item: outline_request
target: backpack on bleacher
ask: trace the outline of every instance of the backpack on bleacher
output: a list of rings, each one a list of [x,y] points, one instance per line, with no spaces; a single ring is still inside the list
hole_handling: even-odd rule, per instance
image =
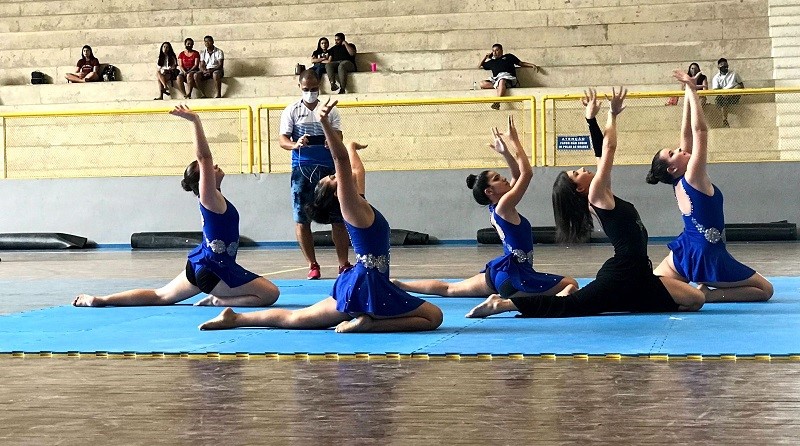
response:
[[[110,64],[109,64],[103,69],[102,76],[103,81],[116,81],[117,79],[116,67]]]
[[[31,74],[31,85],[45,84],[47,83],[47,79],[44,73],[43,73],[39,71],[33,71]]]

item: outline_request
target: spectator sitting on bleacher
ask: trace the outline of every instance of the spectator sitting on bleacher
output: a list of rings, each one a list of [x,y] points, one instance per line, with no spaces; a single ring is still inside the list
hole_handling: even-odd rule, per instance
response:
[[[214,40],[212,36],[204,36],[205,50],[200,53],[201,58],[200,63],[200,70],[194,74],[195,85],[199,86],[201,81],[213,78],[215,87],[214,98],[221,98],[221,82],[224,75],[224,54],[222,50],[214,46]]]
[[[184,42],[185,48],[178,56],[178,73],[177,77],[178,85],[177,87],[185,99],[190,99],[195,84],[194,73],[199,72],[200,60],[200,53],[193,49],[194,42],[192,38],[186,38]],[[188,89],[183,86],[187,84]]]
[[[346,41],[344,33],[336,33],[334,40],[335,45],[328,50],[329,58],[329,62],[324,65],[330,82],[332,92],[338,91],[339,94],[346,93],[347,79],[347,73],[357,71],[355,61],[355,57],[357,50],[355,45]]]
[[[321,79],[326,70],[325,65],[329,63],[330,60],[328,52],[329,46],[329,40],[325,37],[321,37],[318,41],[318,45],[316,49],[312,54],[311,59],[313,63],[312,70],[316,73],[318,78]]]
[[[160,91],[160,95],[153,100],[163,100],[163,95],[171,96],[169,85],[177,76],[178,72],[177,65],[178,63],[177,58],[171,45],[169,42],[163,42],[160,48],[159,56],[157,62],[158,68],[156,74]]]
[[[89,82],[94,82],[102,80],[99,70],[100,63],[96,57],[94,57],[92,49],[89,45],[84,45],[82,49],[82,56],[76,64],[77,68],[76,72],[66,74],[66,78],[68,82],[76,82],[80,83]]]
[[[478,67],[492,71],[492,75],[489,79],[481,81],[480,85],[482,89],[495,89],[498,97],[504,96],[507,88],[520,86],[516,76],[516,66],[531,68],[535,69],[538,74],[540,67],[532,63],[522,61],[513,54],[504,54],[502,45],[497,43],[492,46],[492,51],[483,57]],[[496,102],[492,104],[492,109],[500,109],[500,104]]]
[[[712,89],[741,89],[745,87],[740,77],[736,72],[730,71],[727,59],[721,58],[717,61],[719,73],[714,76],[712,80]],[[722,96],[716,96],[715,101],[716,105],[722,109],[723,117],[723,127],[729,127],[728,119],[728,106],[733,105],[738,103],[741,97],[740,95],[726,95]]]
[[[695,82],[697,87],[697,91],[708,90],[708,79],[702,72],[698,63],[692,62],[687,69],[687,73],[694,78],[696,75]],[[675,97],[670,97],[665,105],[677,105],[679,99],[676,95]],[[706,96],[700,96],[700,105],[706,105]],[[680,83],[682,91],[686,87],[684,83]]]

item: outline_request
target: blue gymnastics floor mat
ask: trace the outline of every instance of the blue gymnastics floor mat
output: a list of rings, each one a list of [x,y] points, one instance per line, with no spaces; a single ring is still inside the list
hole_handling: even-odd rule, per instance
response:
[[[197,325],[219,314],[220,308],[194,307],[190,303],[161,307],[96,308],[55,307],[0,316],[0,353],[72,352],[203,353],[351,354],[366,353],[377,355],[389,354],[468,355],[550,354],[627,355],[799,355],[800,348],[800,277],[778,277],[771,279],[775,287],[774,299],[766,303],[708,304],[698,313],[648,314],[621,314],[559,319],[522,319],[508,313],[483,319],[469,319],[462,317],[482,298],[430,298],[431,302],[441,307],[445,316],[443,325],[437,331],[417,333],[339,334],[331,330],[242,329],[215,331],[198,331]],[[314,303],[328,295],[333,281],[276,280],[283,293],[275,307],[297,309]]]

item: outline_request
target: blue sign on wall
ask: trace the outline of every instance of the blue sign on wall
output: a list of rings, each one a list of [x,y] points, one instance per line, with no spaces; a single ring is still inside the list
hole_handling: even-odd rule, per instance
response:
[[[579,135],[575,136],[557,136],[557,150],[591,150],[590,138],[589,135]]]

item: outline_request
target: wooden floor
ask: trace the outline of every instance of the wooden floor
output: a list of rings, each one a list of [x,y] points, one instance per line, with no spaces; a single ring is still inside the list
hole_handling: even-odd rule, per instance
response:
[[[48,445],[141,444],[302,444],[569,444],[593,442],[612,444],[800,444],[800,362],[739,360],[691,361],[536,359],[514,360],[274,360],[29,358],[0,360],[0,444]],[[42,253],[3,252],[0,267],[0,314],[67,303],[76,292],[111,292],[129,286],[158,286],[181,271],[186,252],[99,251]],[[500,247],[392,248],[393,277],[465,277],[475,273]],[[608,245],[576,247],[536,246],[536,269],[590,278],[612,250]],[[733,255],[768,276],[800,276],[800,244],[796,243],[731,244]],[[273,279],[304,277],[306,271],[298,250],[253,250],[240,253],[241,264]],[[333,250],[322,250],[323,276],[335,275]],[[655,263],[668,252],[661,244],[649,248]]]

